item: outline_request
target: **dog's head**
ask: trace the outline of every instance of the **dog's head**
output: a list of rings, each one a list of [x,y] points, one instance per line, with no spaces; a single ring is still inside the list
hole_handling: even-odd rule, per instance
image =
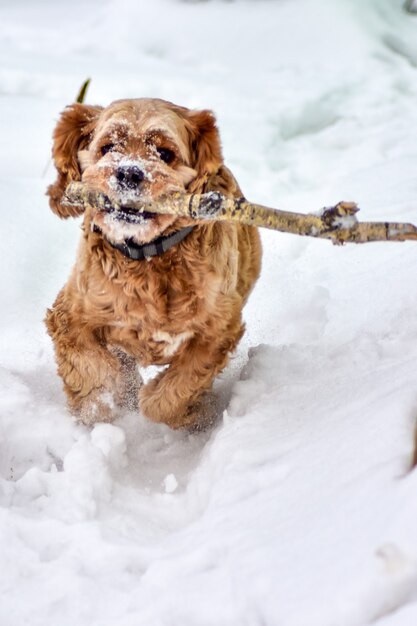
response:
[[[222,162],[219,136],[213,114],[209,111],[193,111],[159,99],[132,99],[116,101],[106,108],[75,104],[70,106],[63,112],[54,132],[53,158],[59,174],[56,182],[48,188],[51,209],[63,218],[80,214],[81,209],[63,203],[64,192],[68,183],[81,180],[96,190],[104,193],[116,203],[124,205],[125,209],[109,213],[91,209],[90,224],[98,226],[109,240],[117,243],[130,238],[141,244],[152,240],[174,225],[177,218],[171,215],[141,214],[129,209],[129,201],[149,201],[174,191],[201,191],[207,178],[218,170]]]

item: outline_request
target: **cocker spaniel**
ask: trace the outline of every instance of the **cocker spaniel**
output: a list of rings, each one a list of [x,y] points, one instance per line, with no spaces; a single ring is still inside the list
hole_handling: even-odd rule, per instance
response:
[[[75,264],[69,279],[46,316],[46,325],[54,344],[57,363],[72,412],[85,424],[115,419],[120,407],[137,408],[147,417],[175,428],[199,426],[205,393],[211,386],[214,378],[225,366],[244,331],[241,316],[242,308],[259,274],[261,255],[259,235],[254,227],[221,222],[197,222],[187,218],[136,212],[128,202],[154,200],[173,191],[196,193],[215,191],[234,197],[242,197],[238,184],[223,162],[219,136],[214,116],[207,110],[195,111],[158,99],[127,99],[114,102],[107,107],[72,104],[64,110],[54,131],[53,156],[58,174],[57,179],[47,190],[52,210],[61,218],[80,215],[84,210],[65,201],[65,188],[72,181],[82,181],[123,207],[110,212],[91,207],[85,210],[81,240]],[[137,366],[167,365],[148,384],[142,384]]]

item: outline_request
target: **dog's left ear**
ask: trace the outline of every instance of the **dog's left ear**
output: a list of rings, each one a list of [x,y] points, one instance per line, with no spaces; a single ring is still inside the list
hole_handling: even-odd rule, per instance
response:
[[[197,172],[197,177],[196,182],[200,179],[205,178],[217,172],[223,161],[219,133],[216,124],[216,120],[213,113],[207,109],[200,111],[189,111],[188,115],[190,138],[192,166]],[[196,186],[193,182],[193,187]]]
[[[74,217],[80,215],[83,211],[82,207],[64,205],[62,201],[66,187],[70,182],[81,180],[81,171],[77,153],[88,146],[102,107],[80,104],[76,103],[67,107],[61,115],[53,134],[53,142],[52,155],[58,174],[56,182],[48,187],[47,193],[52,211],[62,218]]]

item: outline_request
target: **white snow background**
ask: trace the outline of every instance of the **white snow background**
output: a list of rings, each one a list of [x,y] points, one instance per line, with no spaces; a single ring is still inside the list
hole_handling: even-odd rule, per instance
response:
[[[92,76],[87,102],[104,105],[122,97],[157,96],[193,108],[211,108],[217,115],[226,160],[250,200],[287,210],[314,211],[343,199],[359,202],[361,220],[417,221],[417,17],[402,11],[402,0],[251,0],[192,2],[174,0],[3,0],[0,4],[0,196],[1,200],[0,457],[0,626],[362,626],[414,626],[417,622],[417,472],[409,472],[417,407],[417,244],[412,242],[335,247],[328,242],[263,231],[264,259],[262,275],[244,313],[248,330],[233,360],[216,384],[221,420],[211,431],[192,435],[150,423],[140,416],[127,414],[114,425],[97,425],[91,430],[72,422],[55,368],[52,346],[41,320],[67,277],[76,254],[80,220],[61,221],[50,212],[44,193],[55,172],[49,164],[52,131],[61,110],[74,99],[84,78]]]

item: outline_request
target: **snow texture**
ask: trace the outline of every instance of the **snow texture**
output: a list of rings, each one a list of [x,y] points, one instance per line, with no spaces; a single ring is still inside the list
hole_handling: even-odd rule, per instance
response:
[[[60,111],[73,100],[86,75],[93,77],[87,102],[101,104],[125,97],[156,96],[190,107],[214,109],[221,129],[225,158],[249,200],[282,209],[309,212],[348,199],[360,204],[360,220],[416,221],[417,20],[404,10],[404,0],[277,0],[192,2],[132,0],[25,0],[0,5],[1,194],[2,292],[0,336],[0,624],[6,626],[270,626],[412,626],[417,623],[417,472],[409,471],[417,409],[417,250],[415,242],[335,247],[328,242],[263,231],[264,257],[262,276],[246,308],[247,333],[231,363],[216,384],[220,421],[212,430],[198,434],[175,432],[127,412],[113,424],[98,424],[90,430],[74,423],[68,413],[42,318],[68,275],[77,250],[80,220],[59,221],[48,209],[44,191],[55,175],[49,161],[52,130]]]

